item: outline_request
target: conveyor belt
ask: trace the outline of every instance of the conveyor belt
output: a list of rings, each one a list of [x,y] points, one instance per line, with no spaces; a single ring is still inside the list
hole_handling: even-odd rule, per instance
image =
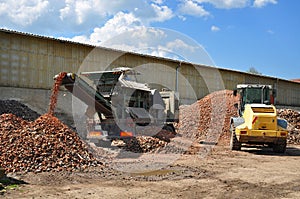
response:
[[[73,73],[68,73],[65,77],[62,82],[62,85],[71,93],[82,101],[89,106],[95,107],[95,109],[98,113],[102,113],[107,118],[111,118],[113,117],[112,106],[110,102],[104,98],[104,96],[96,90],[80,77]]]

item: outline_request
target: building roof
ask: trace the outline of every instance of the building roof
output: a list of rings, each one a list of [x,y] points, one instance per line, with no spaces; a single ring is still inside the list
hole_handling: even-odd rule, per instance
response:
[[[292,79],[289,81],[291,81],[295,82],[300,83],[300,79]]]

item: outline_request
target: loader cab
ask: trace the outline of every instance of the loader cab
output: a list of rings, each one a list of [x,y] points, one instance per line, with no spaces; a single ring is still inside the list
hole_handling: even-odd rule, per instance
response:
[[[244,111],[246,103],[247,104],[265,104],[267,105],[274,104],[274,92],[272,92],[272,86],[270,85],[249,84],[239,84],[238,86],[237,84],[237,89],[233,91],[234,96],[235,96],[239,95],[240,97],[239,114],[242,115]]]

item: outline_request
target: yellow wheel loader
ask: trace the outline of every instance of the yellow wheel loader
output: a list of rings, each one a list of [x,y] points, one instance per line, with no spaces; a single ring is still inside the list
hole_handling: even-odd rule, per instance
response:
[[[277,114],[275,106],[273,105],[274,101],[274,96],[276,92],[273,90],[271,85],[243,84],[239,84],[233,94],[240,97],[239,106],[238,104],[234,105],[238,108],[239,117],[232,117],[230,120],[230,129],[231,133],[230,146],[231,150],[241,150],[242,143],[243,144],[262,145],[266,145],[273,148],[273,151],[277,153],[284,153],[286,149],[286,143],[288,134],[287,127],[287,120],[277,118]]]

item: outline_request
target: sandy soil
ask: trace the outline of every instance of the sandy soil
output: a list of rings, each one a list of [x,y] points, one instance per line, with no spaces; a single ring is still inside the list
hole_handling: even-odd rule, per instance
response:
[[[110,168],[92,168],[88,171],[71,173],[59,173],[55,172],[45,173],[10,174],[9,176],[22,183],[15,189],[8,190],[2,197],[7,198],[90,198],[300,198],[300,146],[289,145],[285,154],[274,154],[271,149],[265,148],[242,148],[242,151],[230,151],[228,146],[215,146],[210,154],[203,158],[198,155],[183,155],[173,163],[160,170],[140,173],[127,173],[114,170]]]

